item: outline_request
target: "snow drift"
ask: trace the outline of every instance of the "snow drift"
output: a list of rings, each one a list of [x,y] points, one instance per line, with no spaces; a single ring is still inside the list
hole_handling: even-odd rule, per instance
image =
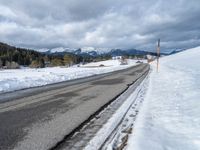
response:
[[[163,58],[160,61],[160,66],[158,74],[156,71],[156,67],[155,63],[152,63],[152,72],[150,76],[150,84],[148,92],[146,96],[144,104],[142,109],[139,114],[138,119],[135,126],[134,131],[129,140],[128,144],[127,149],[142,150],[200,150],[200,99],[199,101],[200,93],[200,58],[200,46],[180,53]]]

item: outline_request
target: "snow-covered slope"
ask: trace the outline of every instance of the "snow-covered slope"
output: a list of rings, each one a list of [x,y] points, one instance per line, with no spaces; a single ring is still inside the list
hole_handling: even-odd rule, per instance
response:
[[[101,65],[103,65],[107,67],[114,66],[119,66],[120,65],[120,61],[118,60],[109,60],[105,61],[95,62],[89,63],[84,65],[84,67],[92,67],[96,66],[97,67]],[[132,60],[129,60],[130,63],[131,61],[131,63],[136,61]]]
[[[150,84],[149,89],[146,96],[143,107],[139,114],[133,133],[129,139],[127,149],[130,150],[134,149],[135,150],[199,150],[200,148],[200,80],[200,47],[190,49],[171,56],[165,57],[160,60],[160,65],[158,74],[156,71],[156,66],[154,62],[151,66],[153,70],[150,76]]]
[[[92,51],[95,51],[98,55],[102,54],[107,53],[112,50],[109,48],[100,48],[88,47],[84,47],[80,49],[83,51],[81,52],[85,52],[88,53]]]
[[[36,50],[43,53],[56,53],[59,52],[57,53],[62,52],[72,52],[78,49],[73,48],[73,49],[62,47],[55,47],[57,48],[49,49],[45,48]]]
[[[74,66],[74,67],[67,68],[61,67],[46,68],[40,69],[27,69],[5,70],[0,70],[0,93],[17,90],[32,87],[40,86],[48,84],[60,82],[68,80],[80,78],[97,74],[100,74],[110,72],[117,70],[124,69],[131,66],[135,65],[135,61],[130,60],[128,65],[120,65],[119,61],[117,60],[107,60],[109,61],[105,61],[94,63],[88,64],[84,66],[78,67]],[[99,67],[100,64],[102,64],[106,67]]]

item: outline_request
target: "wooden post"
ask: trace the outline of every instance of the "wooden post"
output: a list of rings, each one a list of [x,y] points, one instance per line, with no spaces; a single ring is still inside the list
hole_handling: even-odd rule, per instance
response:
[[[157,73],[159,68],[159,64],[160,50],[160,39],[158,39],[157,52]]]

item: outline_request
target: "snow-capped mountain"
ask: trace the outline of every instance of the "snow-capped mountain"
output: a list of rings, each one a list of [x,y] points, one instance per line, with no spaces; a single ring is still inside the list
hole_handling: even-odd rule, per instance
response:
[[[67,48],[61,47],[57,47],[52,49],[43,48],[45,49],[40,49],[37,51],[44,53],[55,53],[68,52],[72,52],[78,49],[72,48]]]
[[[102,48],[87,47],[79,48],[73,48],[57,47],[58,48],[48,49],[40,49],[39,51],[43,53],[50,54],[57,54],[64,55],[65,53],[69,53],[82,56],[90,56],[95,57],[103,55],[119,56],[126,55],[145,55],[149,54],[152,55],[156,55],[156,52],[151,52],[143,50],[131,49],[120,49]],[[168,55],[176,53],[182,51],[181,49],[173,49],[175,50],[170,50],[170,52],[166,53],[161,53],[161,55]]]
[[[90,47],[76,48],[72,48],[56,47],[58,48],[48,49],[40,49],[37,51],[44,53],[51,54],[58,53],[56,54],[61,53],[59,54],[68,53],[72,53],[78,55],[85,55],[96,56],[105,54],[111,51],[111,49],[107,48],[98,48]]]
[[[81,47],[82,52],[86,52],[87,53],[95,51],[96,52],[99,54],[102,54],[110,52],[112,49],[110,48],[101,48],[87,47],[83,47],[82,49]]]

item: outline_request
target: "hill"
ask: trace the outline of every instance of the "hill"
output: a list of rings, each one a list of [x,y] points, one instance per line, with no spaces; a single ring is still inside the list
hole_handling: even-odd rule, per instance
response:
[[[63,56],[54,54],[45,54],[34,50],[22,48],[19,48],[3,43],[0,42],[0,68],[9,68],[11,69],[18,68],[21,66],[29,66],[35,68],[42,68],[48,66],[55,66],[68,65],[72,65],[73,63],[77,63],[78,61],[82,61],[80,57],[70,53],[65,53]]]

